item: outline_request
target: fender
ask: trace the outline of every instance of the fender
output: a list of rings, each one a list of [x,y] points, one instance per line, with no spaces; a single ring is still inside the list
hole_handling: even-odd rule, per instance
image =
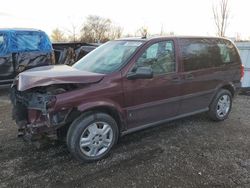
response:
[[[121,128],[123,129],[126,128],[126,112],[120,105],[113,101],[108,99],[102,99],[104,100],[94,101],[85,102],[77,106],[77,110],[81,112],[89,111],[93,109],[100,108],[108,108],[112,110],[116,111],[119,116],[122,126]]]
[[[212,96],[212,100],[214,98],[217,93],[220,89],[225,88],[231,89],[230,92],[231,90],[235,93],[237,91],[238,87],[234,84],[232,83],[234,82],[222,82],[224,83],[220,83],[216,88],[214,91],[213,95]],[[234,97],[234,94],[233,95]]]

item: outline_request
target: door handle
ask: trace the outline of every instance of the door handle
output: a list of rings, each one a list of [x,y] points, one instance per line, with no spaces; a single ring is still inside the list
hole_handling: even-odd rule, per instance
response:
[[[185,77],[186,80],[190,80],[194,79],[194,76],[191,74],[187,74]]]

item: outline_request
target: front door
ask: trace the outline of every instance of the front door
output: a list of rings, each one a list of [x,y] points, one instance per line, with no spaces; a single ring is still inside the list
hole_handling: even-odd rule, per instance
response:
[[[127,112],[128,128],[133,128],[157,122],[176,116],[179,106],[178,96],[180,95],[179,77],[177,71],[177,64],[174,45],[174,41],[170,40],[165,40],[167,41],[156,42],[148,46],[144,52],[141,52],[141,54],[137,60],[135,60],[134,65],[131,71],[135,71],[139,67],[150,67],[153,72],[153,79],[136,79],[130,80],[124,77],[123,83],[125,99],[125,103]]]

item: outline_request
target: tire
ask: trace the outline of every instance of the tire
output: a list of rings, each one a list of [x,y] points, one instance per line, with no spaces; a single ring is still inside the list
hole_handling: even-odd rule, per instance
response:
[[[66,140],[67,142],[68,149],[75,158],[81,162],[91,162],[99,160],[105,158],[108,154],[113,146],[117,143],[118,137],[118,127],[116,121],[112,117],[107,114],[103,113],[92,113],[94,114],[82,115],[72,123],[68,131]]]
[[[210,103],[208,114],[211,119],[215,121],[222,121],[226,119],[227,119],[232,107],[232,93],[229,91],[225,89],[220,89],[214,98],[211,104]]]

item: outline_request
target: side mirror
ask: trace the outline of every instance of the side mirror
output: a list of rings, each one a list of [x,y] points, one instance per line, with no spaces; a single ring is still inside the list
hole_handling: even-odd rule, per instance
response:
[[[139,67],[134,71],[136,72],[131,72],[127,75],[127,79],[131,79],[129,80],[136,79],[149,79],[153,78],[153,72],[151,68],[149,67]]]

